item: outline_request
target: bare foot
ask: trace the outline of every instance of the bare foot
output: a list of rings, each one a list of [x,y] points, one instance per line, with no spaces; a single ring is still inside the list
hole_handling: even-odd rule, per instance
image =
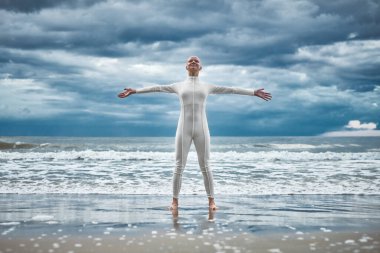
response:
[[[215,203],[214,198],[209,198],[209,209],[213,211],[216,211],[217,209],[217,207]]]
[[[178,210],[178,205],[174,203],[173,202],[169,208],[169,210],[173,211]]]
[[[213,211],[216,211],[217,209],[217,207],[215,203],[210,203],[209,205],[209,209]]]
[[[178,210],[178,198],[173,198],[171,206],[169,208],[171,211],[176,210]]]

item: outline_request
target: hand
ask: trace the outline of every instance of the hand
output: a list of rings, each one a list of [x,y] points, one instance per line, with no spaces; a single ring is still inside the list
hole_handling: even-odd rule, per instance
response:
[[[272,96],[270,93],[266,92],[265,92],[263,88],[261,88],[259,89],[254,91],[254,96],[260,97],[261,98],[267,101],[270,100],[271,100]]]
[[[131,88],[125,88],[123,92],[119,93],[118,96],[120,98],[125,98],[132,94],[136,93],[136,90],[135,90]]]

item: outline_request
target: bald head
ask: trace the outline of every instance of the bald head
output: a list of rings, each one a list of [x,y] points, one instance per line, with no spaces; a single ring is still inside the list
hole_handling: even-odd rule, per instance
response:
[[[186,64],[186,68],[189,74],[189,76],[198,76],[199,72],[202,68],[201,62],[199,57],[195,56],[190,56],[187,60]]]

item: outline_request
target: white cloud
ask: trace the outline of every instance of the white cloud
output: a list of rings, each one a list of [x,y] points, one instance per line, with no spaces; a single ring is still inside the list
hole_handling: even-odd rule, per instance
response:
[[[370,137],[380,136],[380,130],[359,130],[355,131],[334,131],[325,133],[320,136],[329,137]]]
[[[358,120],[350,120],[346,126],[343,126],[346,128],[351,130],[335,131],[333,131],[322,134],[322,136],[329,137],[344,137],[365,136],[380,136],[380,130],[376,130],[377,124],[372,122],[366,123],[362,123]]]
[[[359,35],[356,33],[351,33],[346,37],[349,39],[353,39],[357,37]]]
[[[70,92],[63,92],[50,87],[45,83],[31,79],[12,79],[7,78],[3,79],[0,79],[0,117],[11,118],[35,118],[48,117],[54,115],[56,115],[70,111],[71,104],[78,98],[77,94]]]
[[[366,40],[364,41],[353,41],[337,42],[329,45],[317,46],[307,46],[299,48],[296,53],[295,58],[301,60],[307,60],[313,62],[317,61],[322,62],[329,65],[343,68],[348,67],[359,66],[367,64],[380,63],[380,40]]]
[[[372,130],[376,129],[377,125],[377,124],[372,122],[366,123],[362,123],[358,120],[350,120],[346,126],[345,127],[345,128],[352,129],[357,129]]]

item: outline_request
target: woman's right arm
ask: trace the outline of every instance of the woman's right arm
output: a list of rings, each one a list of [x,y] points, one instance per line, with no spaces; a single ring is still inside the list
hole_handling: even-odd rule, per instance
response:
[[[138,89],[126,88],[125,88],[123,92],[119,93],[118,97],[123,98],[127,97],[130,95],[137,93],[144,93],[157,92],[176,93],[176,88],[174,84],[170,85],[161,85],[146,87]]]

